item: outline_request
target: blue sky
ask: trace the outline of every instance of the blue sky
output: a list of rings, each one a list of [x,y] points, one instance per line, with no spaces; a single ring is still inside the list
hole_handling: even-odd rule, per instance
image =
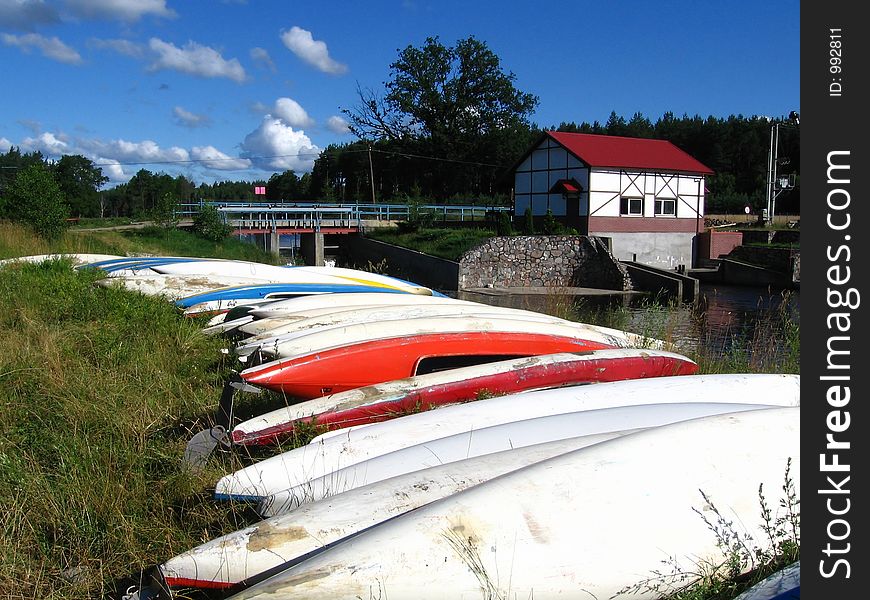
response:
[[[605,122],[612,111],[629,119],[637,111],[654,121],[665,113],[725,117],[732,115],[783,116],[799,108],[799,1],[647,1],[381,0],[357,1],[243,0],[0,0],[0,153],[12,145],[57,159],[64,154],[82,154],[98,163],[114,185],[127,180],[140,169],[186,175],[196,182],[266,179],[285,170],[309,171],[318,152],[330,144],[352,142],[340,110],[357,104],[357,86],[381,91],[400,49],[437,35],[446,46],[474,34],[499,56],[504,70],[515,73],[517,89],[537,95],[541,102],[531,121],[543,127],[571,121]]]

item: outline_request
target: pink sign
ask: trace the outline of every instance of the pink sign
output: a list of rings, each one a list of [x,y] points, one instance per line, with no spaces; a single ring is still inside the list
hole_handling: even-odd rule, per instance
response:
[[[264,186],[255,186],[255,195],[265,195],[266,193],[266,187]]]

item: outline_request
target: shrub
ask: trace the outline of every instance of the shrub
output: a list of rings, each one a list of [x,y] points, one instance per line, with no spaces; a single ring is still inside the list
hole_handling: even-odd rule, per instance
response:
[[[12,219],[23,223],[41,237],[48,240],[57,240],[67,227],[68,208],[64,201],[61,190],[50,171],[42,163],[29,166],[18,174],[8,190],[3,212]]]
[[[197,235],[209,241],[217,243],[229,236],[232,231],[232,227],[224,221],[220,213],[216,207],[210,204],[205,204],[194,218],[193,223],[194,230]]]

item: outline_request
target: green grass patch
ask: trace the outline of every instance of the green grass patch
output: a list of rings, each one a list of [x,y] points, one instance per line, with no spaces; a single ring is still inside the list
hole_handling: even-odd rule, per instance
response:
[[[180,460],[189,435],[210,423],[226,372],[217,361],[219,340],[202,335],[200,323],[185,319],[165,300],[93,285],[97,271],[74,272],[63,260],[16,266],[0,269],[0,381],[0,497],[5,508],[0,517],[0,541],[7,550],[0,559],[0,588],[19,598],[77,598],[101,596],[115,580],[239,526],[233,511],[200,499],[218,474],[195,475],[187,471]]]
[[[496,236],[496,231],[488,229],[461,228],[429,228],[403,232],[399,229],[389,228],[378,228],[366,233],[367,237],[453,261],[458,261],[463,254],[488,239]]]
[[[218,243],[206,240],[188,231],[180,229],[167,230],[156,227],[125,230],[69,230],[56,241],[49,243],[17,225],[0,222],[0,259],[13,257],[54,253],[80,253],[111,254],[125,256],[162,255],[223,258],[277,264],[282,261],[256,245],[229,236]]]

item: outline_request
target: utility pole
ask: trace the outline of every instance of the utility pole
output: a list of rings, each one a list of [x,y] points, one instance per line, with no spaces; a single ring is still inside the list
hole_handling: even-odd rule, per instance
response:
[[[780,185],[779,192],[776,187],[777,178],[779,131],[780,125],[785,126],[798,127],[800,122],[800,115],[795,111],[791,111],[788,117],[789,123],[777,121],[771,124],[769,148],[767,180],[767,222],[772,223],[775,215],[775,205],[777,196],[785,189],[789,189],[788,177]]]
[[[376,204],[375,187],[373,172],[373,167],[371,153],[372,149],[371,144],[368,144],[368,158],[370,170],[371,194],[372,204]]]

